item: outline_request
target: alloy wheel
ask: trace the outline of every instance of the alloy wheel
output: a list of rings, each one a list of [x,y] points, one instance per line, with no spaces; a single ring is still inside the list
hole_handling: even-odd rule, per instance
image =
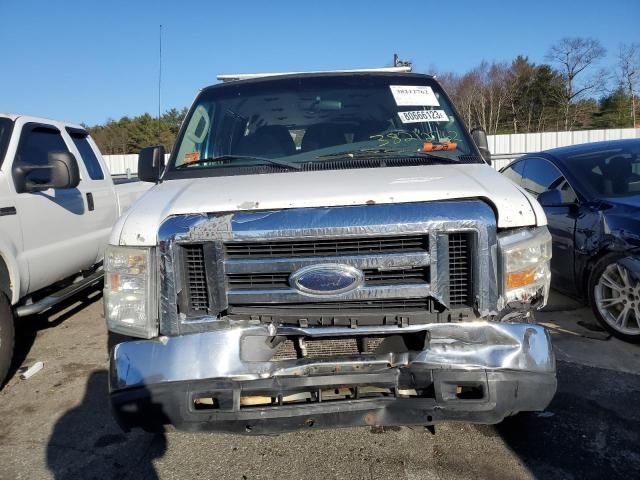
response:
[[[628,270],[623,266],[613,262],[605,268],[594,288],[594,297],[597,309],[603,319],[615,330],[626,335],[640,335],[640,282],[634,281]]]

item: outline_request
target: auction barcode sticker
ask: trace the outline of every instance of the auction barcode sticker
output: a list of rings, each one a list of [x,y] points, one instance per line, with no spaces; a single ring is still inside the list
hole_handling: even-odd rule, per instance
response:
[[[409,111],[397,112],[403,124],[404,123],[432,122],[449,121],[448,117],[443,110],[423,110],[419,111]]]
[[[406,86],[391,85],[389,86],[397,106],[440,106],[439,102],[431,87],[427,86]]]

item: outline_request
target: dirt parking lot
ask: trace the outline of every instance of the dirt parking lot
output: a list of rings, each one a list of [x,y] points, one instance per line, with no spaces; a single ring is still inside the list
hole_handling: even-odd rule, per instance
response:
[[[476,426],[452,423],[436,426],[436,436],[420,428],[399,428],[377,431],[365,428],[320,431],[314,430],[276,436],[247,437],[222,434],[191,434],[173,431],[157,436],[140,432],[123,434],[111,418],[107,401],[107,372],[106,339],[100,292],[90,292],[51,315],[24,320],[18,328],[18,353],[13,375],[0,393],[0,479],[74,478],[163,478],[229,478],[233,479],[366,478],[445,479],[470,478],[636,478],[640,472],[640,346],[624,344],[593,328],[591,312],[566,298],[555,294],[551,306],[537,318],[552,330],[558,358],[559,391],[547,412],[515,417],[497,426]],[[19,369],[44,360],[45,368],[30,380],[19,380]]]

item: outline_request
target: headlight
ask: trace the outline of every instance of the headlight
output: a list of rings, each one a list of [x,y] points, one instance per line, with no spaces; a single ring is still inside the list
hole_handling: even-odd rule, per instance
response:
[[[135,248],[115,246],[106,246],[104,263],[105,275],[104,304],[107,327],[112,332],[139,337],[150,338],[157,336],[158,332],[155,310],[154,267],[152,252],[151,248]]]
[[[549,292],[550,279],[551,237],[546,226],[537,228],[520,230],[516,232],[507,232],[499,237],[499,244],[502,268],[502,294],[505,304],[515,301],[527,302],[534,298],[542,298],[541,306],[546,304]]]

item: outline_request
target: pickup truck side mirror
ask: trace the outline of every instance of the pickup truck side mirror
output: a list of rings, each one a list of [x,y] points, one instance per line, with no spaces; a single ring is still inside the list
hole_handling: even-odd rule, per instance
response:
[[[50,188],[57,189],[69,189],[76,188],[80,182],[80,178],[78,164],[73,154],[65,151],[58,152],[48,152],[48,165],[37,165],[25,164],[17,166],[16,171],[17,175],[16,182],[16,187],[18,193],[42,191]],[[36,182],[31,178],[35,172],[42,172],[49,177],[47,182]]]
[[[544,191],[538,195],[537,199],[541,206],[546,207],[551,207],[566,206],[567,204],[563,200],[562,195],[560,191],[555,189]]]
[[[488,147],[488,142],[486,132],[481,128],[475,128],[470,131],[473,140],[478,148],[484,160],[490,165],[492,163],[490,151]]]
[[[145,147],[140,151],[138,159],[138,176],[141,181],[157,183],[160,178],[165,166],[165,150],[163,145]]]

